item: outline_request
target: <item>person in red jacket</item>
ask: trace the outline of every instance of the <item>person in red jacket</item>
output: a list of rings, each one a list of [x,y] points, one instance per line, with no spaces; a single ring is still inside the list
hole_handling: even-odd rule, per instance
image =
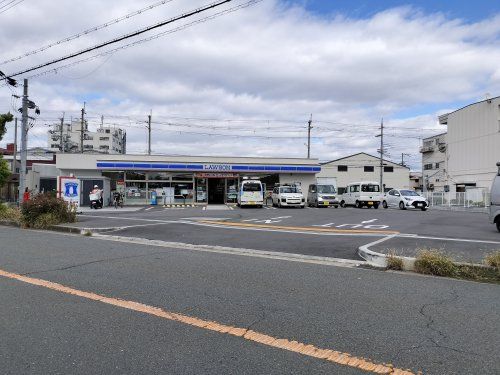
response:
[[[26,201],[28,201],[30,198],[30,193],[28,189],[28,187],[26,187],[24,192],[23,195],[23,202]]]

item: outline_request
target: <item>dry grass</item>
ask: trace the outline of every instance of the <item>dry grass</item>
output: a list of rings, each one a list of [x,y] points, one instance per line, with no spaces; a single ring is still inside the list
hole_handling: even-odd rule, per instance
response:
[[[485,258],[485,262],[488,266],[496,268],[497,270],[500,269],[500,250],[498,250],[490,254],[488,254]]]
[[[418,254],[415,263],[414,267],[416,272],[424,274],[429,274],[438,276],[453,277],[457,276],[458,270],[457,266],[453,262],[449,257],[442,252],[436,250],[430,249],[432,250],[421,250]]]
[[[390,251],[387,255],[387,264],[386,269],[389,270],[395,270],[400,271],[404,270],[404,266],[403,259],[397,255],[395,251]]]

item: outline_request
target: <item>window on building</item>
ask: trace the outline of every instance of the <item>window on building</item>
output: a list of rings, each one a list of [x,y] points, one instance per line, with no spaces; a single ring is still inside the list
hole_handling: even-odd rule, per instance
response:
[[[394,167],[390,166],[385,166],[384,168],[384,172],[388,172],[390,173],[394,172]]]
[[[348,166],[346,165],[338,165],[338,172],[347,172],[348,170]]]
[[[435,163],[435,168],[438,169],[440,168],[440,163]]]
[[[429,164],[425,164],[423,169],[425,170],[429,170],[433,169],[433,164],[431,163]]]
[[[105,132],[106,133],[110,133],[110,129],[106,129]]]
[[[102,141],[109,141],[109,137],[100,137],[99,140]]]
[[[364,172],[374,172],[374,166],[364,166]]]
[[[106,149],[109,150],[109,146],[107,145],[102,145],[98,148],[102,149]]]

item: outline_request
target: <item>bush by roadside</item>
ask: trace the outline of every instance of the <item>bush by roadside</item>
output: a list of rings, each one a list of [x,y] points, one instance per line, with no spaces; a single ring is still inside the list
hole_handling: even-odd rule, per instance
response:
[[[400,271],[404,270],[404,263],[402,258],[397,256],[397,255],[394,251],[390,251],[387,256],[387,264],[386,269],[389,270],[395,270]]]
[[[20,210],[16,207],[10,207],[4,204],[0,203],[0,220],[5,221],[11,222],[18,225],[21,225],[21,214]]]
[[[485,259],[486,266],[473,264],[454,263],[452,259],[442,252],[435,250],[421,250],[415,261],[414,267],[416,272],[424,274],[428,274],[438,276],[442,276],[475,281],[495,283],[500,283],[500,269],[498,266],[500,262],[500,251],[488,255]]]
[[[440,276],[452,277],[456,276],[457,272],[456,266],[450,258],[441,252],[434,250],[421,250],[418,254],[414,265],[415,271],[419,273]]]
[[[35,195],[33,198],[25,202],[21,205],[22,223],[23,226],[28,228],[45,229],[55,224],[75,222],[76,220],[76,212],[70,209],[64,200],[56,197],[49,193]]]

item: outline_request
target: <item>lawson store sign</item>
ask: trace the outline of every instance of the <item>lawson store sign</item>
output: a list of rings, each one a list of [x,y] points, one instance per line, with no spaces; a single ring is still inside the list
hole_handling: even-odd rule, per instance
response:
[[[248,172],[289,173],[317,173],[321,171],[321,166],[299,165],[269,165],[247,164],[197,164],[191,163],[187,164],[181,163],[171,163],[122,161],[97,161],[96,166],[98,170],[143,170],[166,171],[177,171],[198,172],[202,171],[225,172],[230,173],[239,172],[243,173]]]

